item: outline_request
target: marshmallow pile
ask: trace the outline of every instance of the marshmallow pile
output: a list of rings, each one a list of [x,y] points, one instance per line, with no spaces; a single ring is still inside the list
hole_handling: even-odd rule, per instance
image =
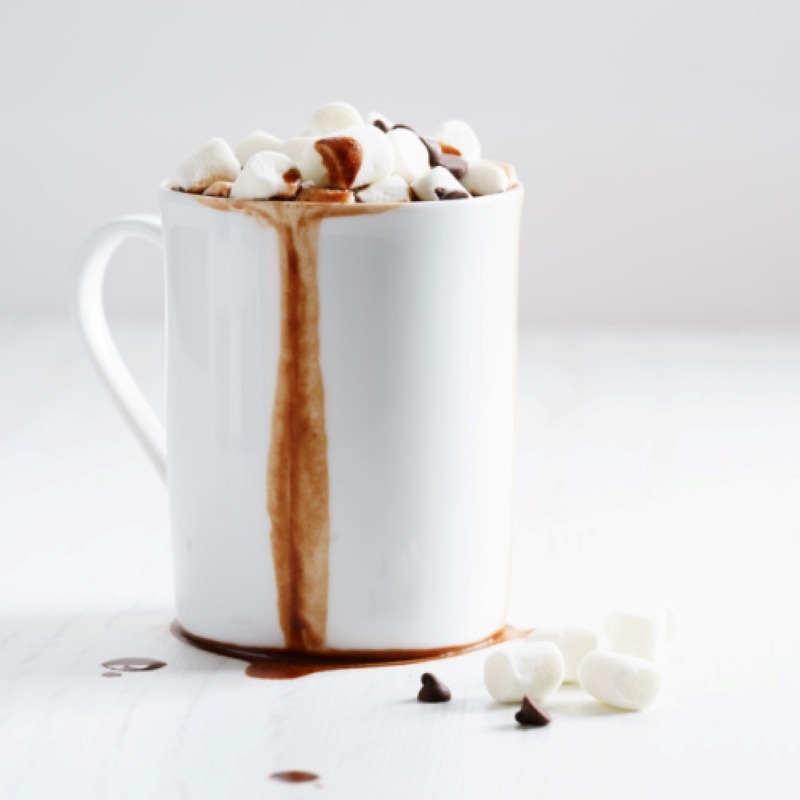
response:
[[[635,711],[644,709],[656,699],[662,684],[662,663],[669,643],[674,635],[675,615],[671,608],[661,604],[637,609],[620,609],[611,614],[605,626],[609,649],[600,649],[599,638],[595,632],[586,628],[566,626],[537,629],[524,640],[510,643],[497,649],[487,657],[484,666],[484,683],[492,697],[500,703],[519,703],[526,697],[541,700],[550,696],[564,683],[576,682],[589,694],[602,703],[620,709]]]
[[[221,138],[212,138],[178,165],[168,183],[174,190],[217,197],[338,203],[393,203],[454,200],[503,192],[518,185],[514,168],[502,162],[482,158],[480,142],[470,125],[457,119],[446,122],[431,136],[420,135],[406,125],[394,124],[376,111],[364,117],[348,103],[336,102],[321,107],[312,115],[308,128],[301,135],[284,141],[259,129],[244,138],[234,150]]]

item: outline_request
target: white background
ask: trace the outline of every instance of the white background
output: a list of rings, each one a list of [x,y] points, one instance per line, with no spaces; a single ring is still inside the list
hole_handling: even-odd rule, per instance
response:
[[[797,80],[800,69],[800,6],[791,0],[569,0],[528,3],[495,0],[480,7],[454,2],[245,2],[141,0],[125,4],[92,1],[5,3],[0,7],[3,190],[0,194],[3,252],[0,262],[0,314],[67,312],[74,254],[91,230],[117,214],[155,209],[155,186],[188,151],[213,134],[236,140],[257,126],[287,137],[300,129],[316,105],[338,98],[427,130],[451,116],[468,119],[480,133],[486,154],[514,162],[528,190],[522,250],[522,320],[540,323],[787,326],[799,323],[800,120]],[[162,304],[158,256],[145,245],[130,244],[108,284],[112,310],[157,317]]]

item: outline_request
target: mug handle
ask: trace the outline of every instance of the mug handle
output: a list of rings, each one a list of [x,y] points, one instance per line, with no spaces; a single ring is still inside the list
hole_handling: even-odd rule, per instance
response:
[[[76,318],[90,354],[117,407],[162,478],[166,481],[166,440],[164,427],[138,387],[123,360],[110,334],[103,304],[103,282],[110,259],[119,246],[127,239],[133,237],[145,239],[159,246],[163,246],[161,221],[156,215],[142,214],[121,217],[98,229],[86,243],[78,257],[78,271],[75,304]]]

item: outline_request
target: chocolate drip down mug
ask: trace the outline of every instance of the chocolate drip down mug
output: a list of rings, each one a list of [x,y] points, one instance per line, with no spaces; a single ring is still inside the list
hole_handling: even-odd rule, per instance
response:
[[[448,202],[342,205],[202,197],[160,188],[161,218],[145,215],[118,218],[94,234],[81,252],[76,314],[90,352],[118,406],[168,486],[178,623],[189,638],[245,651],[275,651],[334,656],[419,654],[470,645],[490,637],[505,626],[511,539],[518,242],[523,190]],[[166,268],[167,436],[126,369],[110,337],[102,305],[102,280],[113,251],[128,237],[142,237],[164,247]]]

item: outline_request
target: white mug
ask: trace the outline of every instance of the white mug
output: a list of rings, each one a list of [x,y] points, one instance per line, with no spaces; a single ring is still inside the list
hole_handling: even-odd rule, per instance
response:
[[[178,624],[195,642],[251,652],[276,651],[340,656],[418,655],[478,643],[505,626],[511,544],[518,242],[523,189],[474,199],[389,205],[335,205],[208,198],[160,188],[161,216],[125,216],[100,229],[83,249],[78,287],[77,314],[88,348],[120,408],[169,487]],[[164,245],[166,266],[167,436],[125,367],[109,335],[102,305],[102,281],[115,247],[133,235]]]

